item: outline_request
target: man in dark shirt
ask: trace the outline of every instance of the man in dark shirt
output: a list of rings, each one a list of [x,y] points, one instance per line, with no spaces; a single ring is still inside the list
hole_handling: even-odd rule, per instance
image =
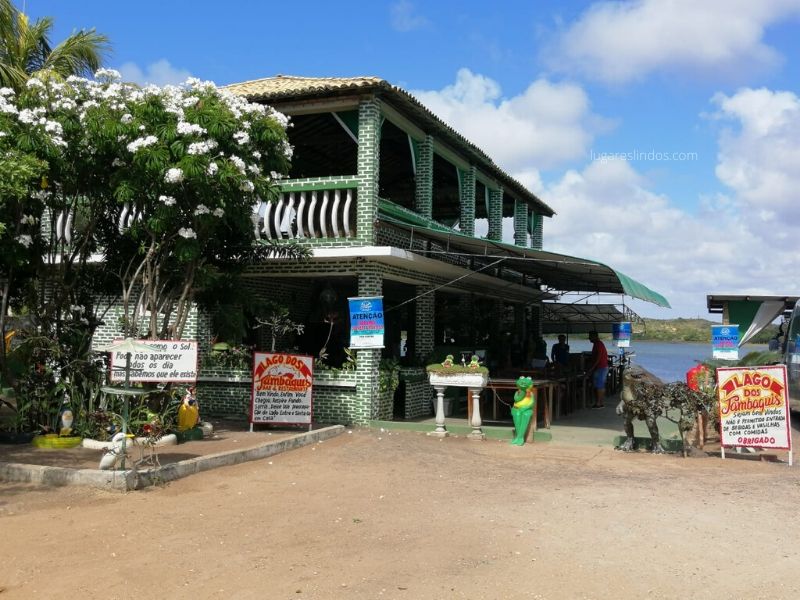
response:
[[[589,339],[593,345],[590,362],[590,366],[588,371],[592,379],[593,385],[595,389],[596,399],[595,403],[591,408],[604,408],[605,390],[606,379],[608,372],[608,355],[606,347],[600,339],[597,332],[594,331],[589,333]]]
[[[561,368],[567,367],[569,363],[569,346],[566,342],[566,336],[562,334],[558,336],[558,342],[552,346],[551,353],[551,361],[556,365]]]

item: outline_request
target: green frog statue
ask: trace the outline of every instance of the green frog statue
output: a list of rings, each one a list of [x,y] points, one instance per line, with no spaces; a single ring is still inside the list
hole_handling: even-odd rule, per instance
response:
[[[536,395],[531,377],[519,377],[516,382],[517,390],[514,395],[514,404],[511,409],[511,413],[515,429],[515,435],[511,442],[512,445],[524,445],[525,441],[525,434],[529,425],[535,409]]]

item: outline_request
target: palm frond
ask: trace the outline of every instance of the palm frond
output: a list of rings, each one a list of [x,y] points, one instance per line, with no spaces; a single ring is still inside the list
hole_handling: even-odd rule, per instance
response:
[[[110,50],[108,37],[102,34],[96,33],[93,29],[75,33],[60,43],[47,54],[40,70],[49,71],[65,78],[70,75],[77,75],[90,76],[101,66],[104,55]]]

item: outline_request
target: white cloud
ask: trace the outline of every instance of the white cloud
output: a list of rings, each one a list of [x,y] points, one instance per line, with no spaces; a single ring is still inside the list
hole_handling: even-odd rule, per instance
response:
[[[745,88],[730,97],[718,93],[712,101],[719,107],[717,118],[733,122],[735,126],[723,129],[720,135],[718,161],[716,172],[719,179],[733,191],[735,205],[748,215],[763,237],[777,242],[786,241],[786,251],[791,251],[800,233],[800,98],[792,92]]]
[[[544,54],[550,65],[558,69],[580,72],[590,78],[612,83],[622,83],[641,78],[654,71],[667,70],[684,70],[699,71],[705,74],[741,76],[742,72],[770,68],[781,61],[780,55],[762,41],[766,27],[800,13],[800,0],[637,0],[632,2],[602,1],[591,5],[574,23],[558,34]]]
[[[187,70],[173,67],[169,61],[165,59],[160,60],[147,66],[144,70],[135,63],[131,62],[124,63],[119,69],[123,80],[137,83],[143,85],[148,84],[163,85],[183,83],[192,74]]]
[[[648,189],[648,182],[624,160],[594,161],[580,171],[571,170],[541,191],[542,197],[559,214],[545,222],[544,247],[548,250],[599,261],[632,277],[666,296],[673,307],[672,311],[661,310],[651,304],[637,303],[635,308],[640,314],[662,318],[706,315],[705,296],[710,293],[790,293],[786,274],[796,271],[797,260],[795,255],[782,251],[776,240],[763,238],[759,226],[748,214],[731,211],[716,213],[704,211],[693,214],[677,208],[671,199]]]
[[[394,29],[400,32],[407,32],[423,28],[430,25],[428,19],[421,15],[415,13],[415,6],[406,0],[400,0],[390,6],[391,24]]]
[[[520,94],[511,98],[503,98],[499,84],[489,78],[462,67],[458,72],[455,83],[437,91],[417,91],[411,92],[435,114],[487,153],[503,168],[513,171],[550,168],[586,156],[595,133],[609,127],[609,123],[591,113],[588,97],[580,86],[567,83],[553,83],[545,79],[538,79]]]

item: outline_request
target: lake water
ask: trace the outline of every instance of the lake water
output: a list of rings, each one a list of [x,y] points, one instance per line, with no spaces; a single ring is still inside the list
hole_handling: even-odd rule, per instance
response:
[[[636,352],[632,362],[641,366],[658,377],[664,382],[685,381],[685,373],[699,362],[711,358],[711,343],[658,342],[652,341],[633,341],[630,348],[625,350]],[[583,336],[572,336],[569,342],[571,352],[591,351],[591,343]],[[768,346],[759,344],[747,344],[740,349],[740,358],[751,351],[766,351]],[[610,354],[616,354],[618,350],[610,340],[603,340]],[[553,344],[558,340],[547,338],[548,348],[548,356]]]

